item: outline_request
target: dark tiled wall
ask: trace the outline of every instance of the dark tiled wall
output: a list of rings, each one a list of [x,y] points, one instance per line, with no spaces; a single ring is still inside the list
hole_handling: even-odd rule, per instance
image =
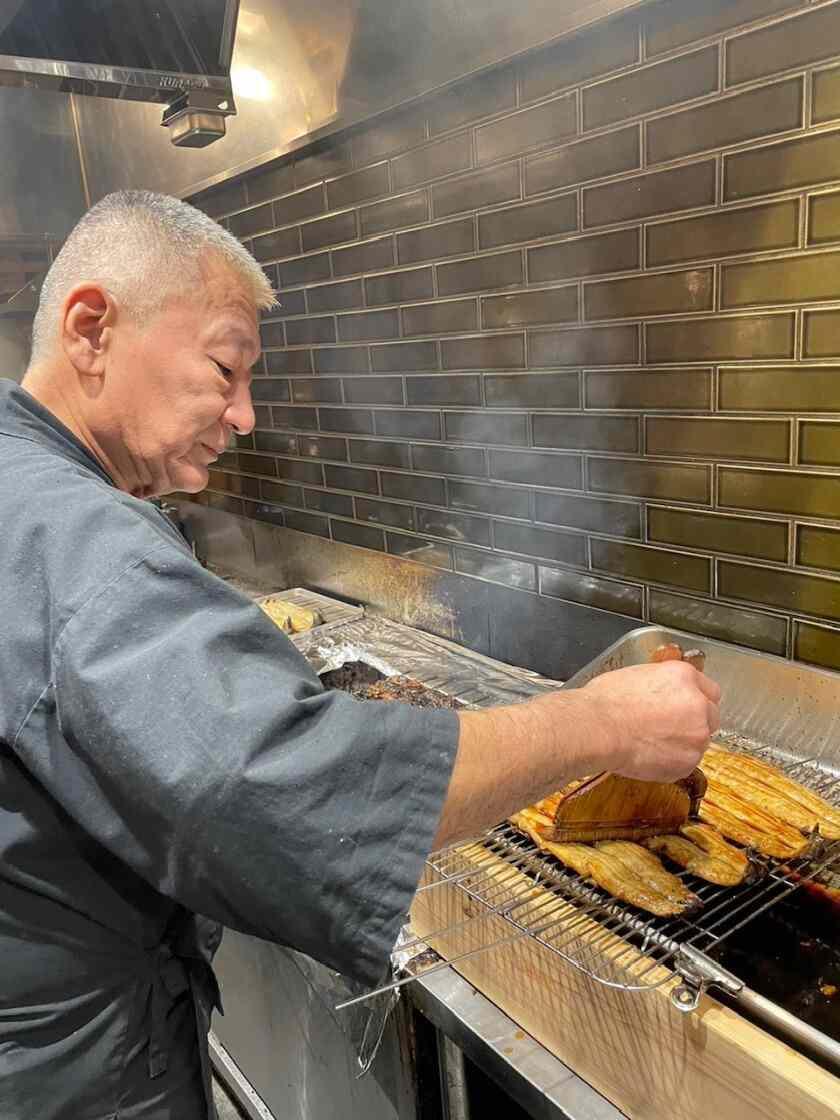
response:
[[[265,363],[253,385],[259,426],[219,463],[203,501],[232,512],[635,619],[667,624],[840,668],[840,4],[787,0],[667,0],[533,53],[366,127],[195,200],[250,244],[281,290],[281,308],[263,323]]]

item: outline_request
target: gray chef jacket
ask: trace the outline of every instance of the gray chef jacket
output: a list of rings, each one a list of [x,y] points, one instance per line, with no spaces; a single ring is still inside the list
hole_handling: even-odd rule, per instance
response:
[[[70,431],[19,386],[0,380],[0,1115],[3,1120],[187,1120],[212,1115],[205,1033],[219,995],[210,965],[223,925],[299,949],[368,984],[380,980],[438,824],[456,752],[458,720],[452,711],[420,711],[400,705],[365,706],[340,693],[326,691],[292,644],[259,609],[196,562],[176,531],[154,506],[121,492]]]

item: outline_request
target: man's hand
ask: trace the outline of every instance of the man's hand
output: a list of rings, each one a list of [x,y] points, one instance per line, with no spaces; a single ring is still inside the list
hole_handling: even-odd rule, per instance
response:
[[[721,691],[717,684],[685,662],[670,661],[659,664],[636,666],[604,674],[596,678],[580,691],[580,700],[595,706],[611,741],[604,767],[627,777],[651,781],[672,781],[686,776],[699,763],[711,737],[719,729],[719,706]]]

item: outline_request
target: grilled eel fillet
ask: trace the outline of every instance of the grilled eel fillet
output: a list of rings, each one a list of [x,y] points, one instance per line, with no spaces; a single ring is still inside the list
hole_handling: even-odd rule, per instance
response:
[[[656,856],[634,843],[623,841],[605,841],[594,846],[578,843],[559,844],[545,839],[540,830],[550,830],[553,826],[552,817],[532,807],[514,815],[511,820],[514,825],[531,837],[538,847],[578,873],[590,879],[618,899],[658,916],[676,916],[697,905],[698,898],[687,890],[678,878],[666,871]]]
[[[657,836],[646,841],[646,847],[652,851],[661,853],[696,876],[719,886],[735,886],[745,881],[750,871],[750,863],[745,853],[740,849],[728,844],[716,830],[704,824],[689,822],[681,828],[680,834]]]
[[[744,799],[802,831],[810,833],[817,827],[821,836],[829,840],[840,839],[840,810],[832,806],[818,795],[787,776],[778,768],[762,760],[728,751],[714,745],[707,752],[702,764],[704,771],[711,780],[740,794]]]

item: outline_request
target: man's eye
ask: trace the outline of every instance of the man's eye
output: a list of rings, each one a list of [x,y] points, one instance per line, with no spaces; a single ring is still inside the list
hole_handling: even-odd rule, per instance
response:
[[[233,371],[216,360],[215,363],[220,371],[224,377],[229,378],[233,376]]]

